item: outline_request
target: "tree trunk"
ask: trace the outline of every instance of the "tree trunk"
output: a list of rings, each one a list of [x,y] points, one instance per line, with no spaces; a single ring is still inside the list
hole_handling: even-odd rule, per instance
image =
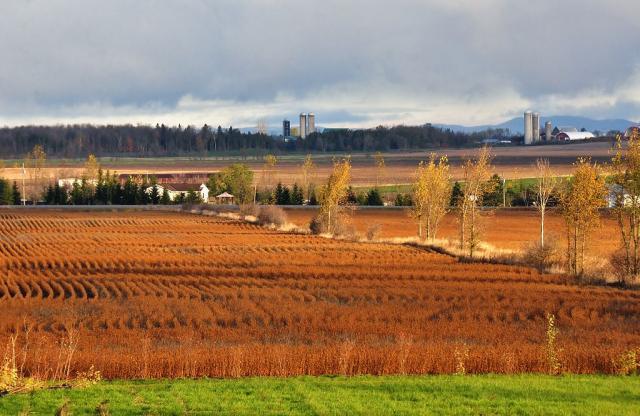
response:
[[[541,207],[541,216],[540,231],[540,235],[541,241],[540,239],[541,247],[544,248],[544,228],[545,210],[545,206],[541,204],[540,209]]]

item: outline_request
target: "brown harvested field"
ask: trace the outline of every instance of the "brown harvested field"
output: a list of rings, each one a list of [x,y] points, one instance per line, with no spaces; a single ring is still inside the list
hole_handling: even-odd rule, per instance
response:
[[[482,240],[492,246],[500,249],[519,250],[529,243],[539,238],[539,213],[534,209],[509,208],[490,211],[482,218]],[[408,209],[385,209],[368,208],[347,211],[350,222],[358,232],[364,234],[370,225],[380,224],[380,238],[405,238],[417,236],[417,227],[414,220],[410,218]],[[619,247],[619,232],[617,224],[614,218],[607,214],[603,214],[601,221],[601,227],[592,234],[592,242],[588,251],[591,255],[605,257],[609,255]],[[549,239],[553,239],[560,245],[564,244],[564,223],[560,214],[551,208],[547,214],[545,230]],[[451,213],[444,218],[438,234],[439,238],[455,240],[458,238],[458,224],[455,215]],[[289,221],[301,227],[307,227],[311,219],[317,212],[311,209],[286,209]]]
[[[559,357],[564,370],[577,373],[616,372],[615,360],[624,352],[640,346],[640,292],[601,287],[577,286],[562,275],[543,275],[531,269],[513,266],[458,263],[455,258],[407,246],[350,242],[268,230],[257,226],[212,217],[164,212],[14,211],[0,212],[0,317],[0,338],[6,340],[17,332],[20,363],[26,325],[30,330],[24,363],[27,373],[51,376],[61,371],[68,356],[71,373],[94,366],[109,378],[330,374],[451,373],[462,364],[469,373],[547,372],[544,349],[547,312],[557,315]]]
[[[612,142],[594,142],[536,146],[519,146],[497,147],[492,150],[495,172],[508,179],[535,177],[534,163],[538,157],[548,158],[557,175],[567,175],[571,173],[573,164],[578,157],[589,156],[595,161],[606,162],[610,160]],[[213,172],[219,171],[232,163],[245,163],[256,172],[256,182],[261,183],[263,166],[262,156],[248,156],[244,158],[159,158],[117,159],[105,158],[101,160],[103,167],[122,174],[143,175],[157,173]],[[427,159],[431,149],[420,152],[393,152],[385,154],[386,172],[381,181],[386,184],[404,184],[412,182],[415,170],[420,161]],[[276,170],[270,178],[273,183],[280,181],[289,185],[302,182],[301,166],[304,155],[281,155]],[[365,186],[375,184],[374,151],[370,154],[353,154],[352,185],[357,186]],[[54,161],[49,162],[44,176],[52,177],[79,177],[83,165],[82,161]],[[452,167],[452,174],[457,180],[462,176],[460,167],[464,160],[475,153],[478,149],[434,149],[435,154],[448,156]],[[317,183],[323,183],[331,172],[333,155],[314,154],[316,166],[312,180]],[[22,179],[21,169],[16,166],[3,169],[2,176],[13,181]]]

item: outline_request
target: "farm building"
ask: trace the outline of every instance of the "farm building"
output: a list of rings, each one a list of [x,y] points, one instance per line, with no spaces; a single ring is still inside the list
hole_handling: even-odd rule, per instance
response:
[[[216,203],[224,205],[230,205],[234,203],[234,201],[235,197],[227,192],[223,192],[215,197],[216,201]]]
[[[566,141],[581,140],[591,139],[595,137],[592,132],[569,131],[560,131],[556,136],[556,140],[562,141]]]
[[[62,178],[58,180],[58,185],[62,188],[72,188],[74,184],[82,185],[83,178]],[[97,180],[93,179],[91,180],[86,180],[86,184],[87,183],[94,185],[97,185]]]
[[[204,202],[208,202],[209,198],[209,190],[207,186],[203,183],[199,185],[195,184],[187,183],[173,183],[169,184],[158,184],[157,186],[159,195],[163,193],[166,188],[168,194],[171,201],[174,201],[180,197],[180,196],[185,197],[191,192],[195,192]],[[146,191],[147,193],[151,193],[152,187],[148,187]]]
[[[122,185],[127,181],[129,177],[143,177],[149,181],[153,178],[157,184],[187,184],[198,185],[207,182],[210,175],[210,173],[204,172],[184,172],[182,173],[159,173],[139,175],[123,174],[118,175],[118,182]]]

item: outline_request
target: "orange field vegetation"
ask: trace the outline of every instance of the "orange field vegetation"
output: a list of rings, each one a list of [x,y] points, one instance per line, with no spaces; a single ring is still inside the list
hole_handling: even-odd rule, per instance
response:
[[[481,218],[482,240],[495,248],[513,250],[520,250],[528,244],[539,239],[539,212],[533,208],[518,209],[500,209],[486,212]],[[350,222],[359,233],[364,234],[370,225],[380,224],[380,238],[398,238],[417,237],[417,226],[414,220],[410,218],[408,209],[379,209],[374,208],[347,211]],[[610,215],[603,214],[600,223],[600,227],[592,233],[587,253],[605,258],[620,247],[619,232],[616,220]],[[553,240],[561,249],[565,245],[565,227],[563,219],[558,211],[550,208],[547,214],[545,231],[548,241]],[[438,238],[458,240],[459,226],[455,214],[450,213],[443,220],[438,233]],[[286,209],[289,221],[303,228],[308,226],[312,218],[317,214],[316,210],[302,209]]]
[[[94,367],[106,377],[113,378],[331,374],[448,373],[459,371],[482,373],[543,372],[549,370],[545,352],[546,313],[555,314],[558,324],[558,354],[563,370],[578,373],[615,372],[619,355],[640,346],[640,292],[575,285],[562,275],[544,275],[526,267],[460,263],[454,258],[408,246],[341,241],[300,234],[289,234],[229,220],[189,214],[154,212],[102,212],[6,211],[0,214],[0,317],[0,338],[18,334],[17,356],[26,373],[51,378],[66,364],[72,373]]]

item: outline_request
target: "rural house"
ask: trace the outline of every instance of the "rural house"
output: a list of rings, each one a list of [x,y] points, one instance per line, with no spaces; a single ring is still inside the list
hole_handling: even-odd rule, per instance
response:
[[[72,188],[74,184],[81,185],[82,185],[83,179],[81,178],[60,178],[62,179],[58,179],[58,185],[62,188]],[[97,185],[98,180],[92,179],[90,180],[85,180],[86,183],[94,186]]]
[[[614,208],[620,205],[618,201],[620,197],[623,201],[623,205],[626,207],[630,206],[633,200],[633,199],[626,190],[624,190],[619,184],[614,184],[607,186],[608,195],[607,193],[607,206],[610,208]]]
[[[191,183],[171,183],[169,184],[157,185],[159,195],[163,195],[165,188],[171,201],[174,201],[181,196],[186,197],[189,192],[194,192],[200,197],[203,202],[209,202],[209,188],[203,183],[199,185]],[[151,186],[146,189],[146,193],[151,193],[153,187]]]

